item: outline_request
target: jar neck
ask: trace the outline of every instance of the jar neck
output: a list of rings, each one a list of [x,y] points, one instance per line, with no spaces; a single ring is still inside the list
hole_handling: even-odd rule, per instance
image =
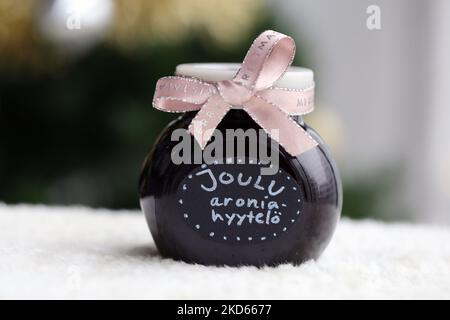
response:
[[[233,120],[237,121],[242,120],[242,116],[245,111],[241,108],[239,109],[233,109],[228,112],[227,115],[232,120]],[[304,121],[304,117],[300,115],[292,115],[294,116],[290,116],[295,122],[302,126],[305,124]],[[194,118],[197,112],[196,111],[191,113],[190,112],[189,117],[190,119]]]

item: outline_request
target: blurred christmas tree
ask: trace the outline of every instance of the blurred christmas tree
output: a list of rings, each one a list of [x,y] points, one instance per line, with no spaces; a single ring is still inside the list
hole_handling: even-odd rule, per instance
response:
[[[71,33],[78,31],[64,29],[66,20],[58,16],[58,1],[45,2],[1,0],[0,7],[0,201],[63,204],[79,204],[117,208],[137,208],[137,178],[142,161],[158,133],[174,116],[153,110],[150,104],[156,80],[162,76],[172,74],[176,65],[180,63],[202,61],[241,61],[250,42],[262,30],[273,26],[260,1],[250,0],[236,2],[224,0],[214,2],[197,0],[188,2],[179,0],[161,1],[114,1],[114,14],[102,39],[84,51],[78,49],[72,44],[83,44],[89,40],[89,32],[81,27],[83,34],[78,38]],[[59,11],[65,17],[75,11]]]

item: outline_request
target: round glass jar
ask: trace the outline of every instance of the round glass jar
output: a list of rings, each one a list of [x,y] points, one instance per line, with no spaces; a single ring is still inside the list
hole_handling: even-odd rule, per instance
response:
[[[292,156],[267,135],[257,136],[256,144],[261,148],[267,148],[269,153],[278,156],[276,173],[262,176],[260,168],[270,166],[249,154],[249,144],[247,140],[244,154],[237,152],[231,158],[225,155],[213,163],[206,163],[201,159],[195,163],[174,164],[172,152],[178,143],[171,135],[178,129],[187,129],[196,112],[186,112],[167,126],[157,139],[152,150],[146,157],[140,179],[140,203],[156,245],[163,256],[188,262],[209,265],[276,265],[282,263],[298,263],[319,257],[329,242],[339,219],[342,205],[342,188],[336,165],[321,137],[298,116],[292,116],[317,142],[318,146],[297,156]],[[176,74],[200,79],[204,81],[218,81],[231,79],[239,68],[239,64],[184,64],[177,67]],[[224,135],[223,141],[224,149],[227,143],[226,129],[261,129],[250,116],[237,105],[225,115],[216,130]],[[300,89],[313,86],[313,71],[304,68],[291,67],[275,85],[282,87]],[[195,142],[191,135],[193,147]]]

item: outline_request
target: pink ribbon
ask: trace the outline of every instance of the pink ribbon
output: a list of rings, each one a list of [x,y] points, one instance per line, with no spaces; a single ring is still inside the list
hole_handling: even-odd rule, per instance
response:
[[[290,154],[294,156],[304,153],[318,144],[298,123],[291,119],[290,115],[302,115],[313,111],[314,87],[302,90],[275,87],[274,83],[285,73],[291,64],[295,53],[295,44],[292,38],[283,34],[270,30],[264,32],[257,37],[251,46],[240,68],[232,80],[227,80],[216,82],[206,82],[194,78],[175,76],[164,77],[158,80],[153,101],[153,107],[166,112],[183,112],[199,110],[188,129],[203,149],[213,134],[214,130],[232,106],[240,106],[251,116],[254,121],[270,135],[273,130],[278,130],[278,137],[272,136]]]

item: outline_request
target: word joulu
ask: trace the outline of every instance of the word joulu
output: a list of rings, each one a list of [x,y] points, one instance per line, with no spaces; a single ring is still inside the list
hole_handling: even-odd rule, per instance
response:
[[[208,192],[212,192],[216,190],[218,185],[218,182],[225,185],[229,185],[235,183],[239,186],[245,187],[250,186],[254,188],[262,191],[266,190],[270,196],[275,196],[279,194],[286,188],[282,186],[277,189],[275,185],[276,184],[275,180],[271,180],[270,184],[268,186],[264,186],[260,185],[261,181],[261,176],[258,175],[255,179],[251,176],[244,177],[243,173],[239,173],[237,177],[235,177],[231,174],[225,171],[221,172],[217,177],[217,179],[210,168],[197,172],[196,176],[207,174],[210,179],[210,185],[201,184],[202,189]]]

